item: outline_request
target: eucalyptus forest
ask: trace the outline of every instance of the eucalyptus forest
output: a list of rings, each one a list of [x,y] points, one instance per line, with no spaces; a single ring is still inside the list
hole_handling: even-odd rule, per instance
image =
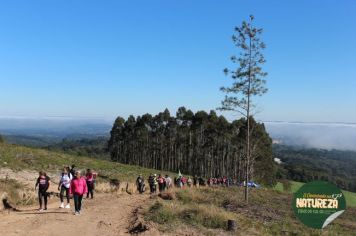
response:
[[[202,111],[193,112],[185,107],[180,107],[175,116],[171,116],[168,109],[155,115],[147,114],[138,117],[130,116],[126,120],[121,117],[117,118],[111,131],[111,137],[109,141],[109,148],[112,160],[123,163],[138,165],[159,170],[180,171],[187,174],[206,177],[219,176],[228,176],[243,182],[245,174],[245,164],[247,121],[243,118],[230,122],[223,116],[218,116],[213,110],[209,113]],[[249,170],[250,179],[256,180],[267,185],[273,185],[275,181],[275,166],[272,156],[272,141],[265,129],[264,124],[256,122],[250,117],[252,129],[251,148],[251,164]]]

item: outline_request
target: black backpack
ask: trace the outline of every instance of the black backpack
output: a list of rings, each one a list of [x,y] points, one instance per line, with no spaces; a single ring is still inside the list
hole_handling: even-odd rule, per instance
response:
[[[67,173],[69,178],[72,179],[73,179],[73,175],[70,171],[69,173]],[[61,176],[63,179],[64,174],[63,172]]]
[[[73,178],[75,175],[76,170],[73,168],[72,168],[69,173],[72,175]]]

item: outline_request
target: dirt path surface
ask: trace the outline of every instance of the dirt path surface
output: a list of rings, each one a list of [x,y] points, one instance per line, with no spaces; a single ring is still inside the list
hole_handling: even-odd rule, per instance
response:
[[[28,236],[33,235],[98,235],[102,236],[107,235],[129,235],[129,228],[137,222],[136,212],[138,208],[149,201],[149,194],[142,195],[138,194],[121,194],[117,195],[113,194],[97,194],[94,199],[83,199],[82,214],[77,216],[73,215],[73,200],[71,204],[72,209],[59,209],[59,198],[52,199],[48,206],[47,212],[38,212],[36,206],[21,209],[21,212],[9,212],[5,211],[0,214],[0,235],[24,235]],[[141,235],[160,235],[152,228],[145,232]]]

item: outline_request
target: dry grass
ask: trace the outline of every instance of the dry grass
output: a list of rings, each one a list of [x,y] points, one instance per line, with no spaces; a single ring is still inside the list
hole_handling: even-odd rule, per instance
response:
[[[6,198],[7,198],[9,202],[15,205],[30,205],[34,203],[36,199],[36,197],[35,192],[31,189],[27,188],[20,183],[15,180],[11,179],[0,179],[0,195],[1,199]]]
[[[100,179],[108,180],[111,179],[118,179],[121,181],[135,182],[138,175],[141,174],[147,179],[151,172],[164,175],[167,174],[171,176],[175,175],[177,173],[166,172],[168,171],[159,172],[156,170],[131,165],[127,165],[104,160],[95,159],[81,156],[70,155],[64,153],[20,146],[3,143],[0,143],[0,168],[7,168],[14,171],[31,170],[35,171],[44,170],[47,172],[59,174],[63,167],[68,165],[75,164],[78,169],[84,170],[88,168],[95,170],[99,175]]]
[[[179,234],[179,229],[183,225],[189,231],[195,232],[194,235],[230,235],[226,230],[228,219],[233,219],[237,221],[238,230],[237,235],[356,235],[356,209],[350,208],[338,219],[322,231],[308,228],[298,221],[293,214],[291,206],[292,194],[283,193],[269,189],[251,189],[250,204],[245,204],[243,200],[243,189],[218,187],[219,188],[201,188],[197,189],[193,188],[184,190],[176,189],[172,192],[176,195],[176,200],[169,201],[158,199],[151,207],[147,208],[145,214],[146,220],[150,220],[158,223],[160,230],[166,234]]]

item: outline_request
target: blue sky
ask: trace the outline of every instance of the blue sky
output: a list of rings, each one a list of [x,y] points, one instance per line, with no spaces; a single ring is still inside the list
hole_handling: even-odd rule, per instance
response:
[[[350,0],[336,1],[320,0],[276,1],[215,1],[211,0],[109,1],[22,1],[15,0],[0,2],[0,116],[49,116],[100,117],[112,119],[119,115],[126,117],[130,114],[156,113],[167,107],[173,114],[179,106],[185,106],[195,110],[209,110],[218,107],[224,95],[219,91],[219,87],[230,84],[231,80],[222,73],[223,68],[232,66],[228,58],[236,52],[231,40],[234,27],[251,14],[255,15],[257,25],[264,28],[263,39],[267,45],[265,55],[267,62],[263,68],[270,74],[266,79],[269,92],[257,101],[259,106],[258,119],[315,122],[356,122],[356,45],[356,1]]]

